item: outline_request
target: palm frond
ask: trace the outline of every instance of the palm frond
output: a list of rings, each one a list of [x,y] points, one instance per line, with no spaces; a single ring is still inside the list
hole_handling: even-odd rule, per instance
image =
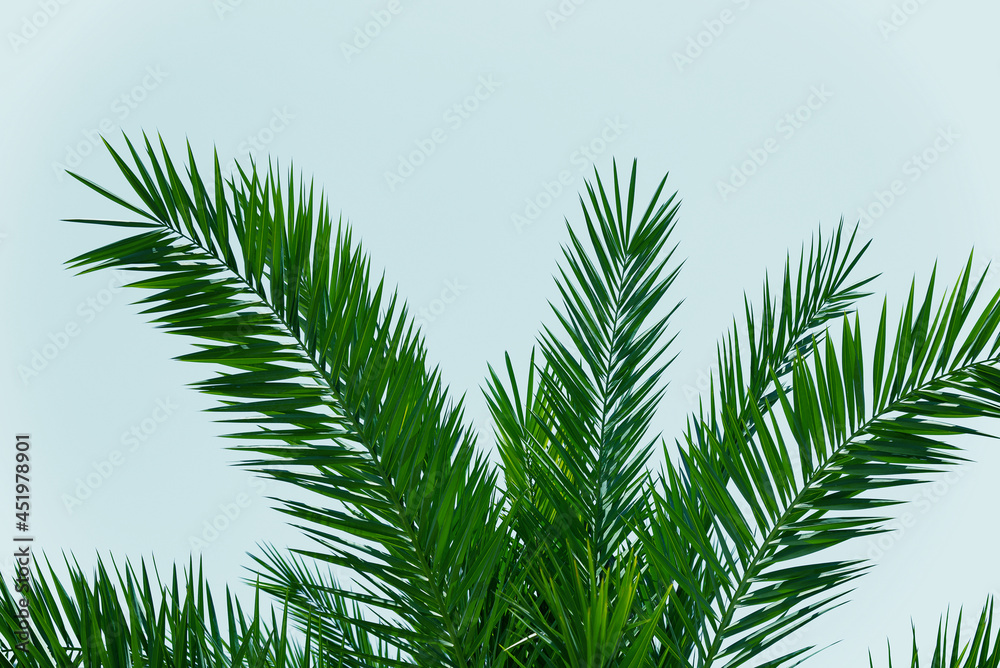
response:
[[[552,306],[564,334],[562,338],[546,327],[539,342],[543,360],[536,365],[533,354],[526,405],[522,404],[509,360],[507,370],[513,396],[492,368],[488,399],[500,432],[499,447],[504,461],[507,485],[514,494],[527,493],[537,497],[535,505],[570,520],[581,557],[590,543],[597,564],[612,558],[629,529],[624,519],[639,497],[645,462],[655,441],[644,441],[646,429],[663,390],[659,382],[668,363],[659,360],[673,339],[662,341],[671,312],[647,324],[651,314],[676,277],[680,267],[664,271],[673,253],[660,254],[672,230],[677,207],[672,196],[661,203],[663,179],[641,219],[634,217],[636,167],[634,163],[624,204],[616,166],[612,204],[598,174],[595,187],[587,185],[591,208],[581,198],[590,249],[567,223],[571,244],[564,249],[565,263],[557,283],[563,298],[562,309]]]
[[[755,432],[754,411],[765,413],[778,399],[778,387],[789,389],[788,379],[797,358],[811,356],[814,345],[823,342],[829,325],[855,309],[857,302],[871,294],[861,290],[878,276],[874,275],[857,280],[852,276],[871,242],[856,248],[857,225],[848,238],[842,218],[836,230],[824,246],[822,228],[810,242],[807,255],[805,244],[800,250],[797,264],[793,265],[791,255],[787,255],[778,292],[772,290],[769,278],[765,277],[762,288],[762,305],[759,312],[755,310],[748,296],[744,294],[744,331],[737,330],[736,322],[717,347],[718,377],[710,376],[708,400],[688,420],[711,432],[720,443],[751,438]],[[690,656],[696,645],[695,631],[683,622],[694,612],[690,590],[674,591],[674,602],[663,621],[661,632],[670,639],[659,653]],[[708,505],[698,511],[699,536],[710,536],[715,516]],[[715,450],[707,450],[701,456],[715,459],[715,469],[722,485],[728,484],[728,473]],[[702,568],[702,577],[709,576],[695,551],[690,553],[690,568]],[[650,573],[647,585],[651,591],[663,591],[663,584],[655,582]],[[676,540],[685,541],[692,539],[679,534]],[[687,439],[687,443],[699,444],[693,439]],[[798,653],[783,660],[798,658]],[[710,586],[706,581],[699,590]]]
[[[226,588],[224,610],[217,607],[200,569],[190,564],[181,583],[175,566],[170,581],[163,583],[157,573],[154,586],[144,561],[139,575],[127,562],[123,574],[115,564],[112,576],[100,558],[93,577],[89,579],[77,563],[66,560],[68,579],[60,581],[47,559],[48,576],[35,561],[27,591],[12,591],[6,580],[0,583],[0,636],[6,649],[0,652],[0,659],[18,668],[64,668],[68,666],[127,668],[140,665],[150,668],[303,668],[328,666],[321,642],[323,621],[317,618],[301,646],[288,633],[287,616],[263,615],[258,595],[249,614]],[[26,636],[21,621],[28,619]],[[27,600],[27,610],[20,604]]]
[[[867,565],[858,560],[813,561],[823,549],[885,529],[877,510],[895,502],[879,492],[914,482],[961,460],[947,437],[983,433],[962,423],[967,419],[1000,416],[1000,338],[995,338],[1000,317],[1000,291],[984,305],[977,303],[983,279],[971,285],[972,257],[953,288],[934,309],[935,268],[922,303],[915,302],[913,285],[897,326],[895,341],[890,341],[884,304],[871,360],[865,360],[859,320],[844,316],[839,350],[830,337],[813,341],[811,357],[797,356],[792,366],[790,389],[779,384],[775,369],[770,370],[777,401],[765,411],[750,405],[753,429],[741,428],[734,411],[723,405],[724,438],[705,421],[695,422],[685,435],[679,466],[668,460],[662,477],[663,493],[655,495],[648,536],[643,537],[652,570],[688,596],[684,627],[694,642],[693,665],[739,665],[836,604],[845,592],[842,586],[864,573]],[[711,512],[711,532],[705,533],[699,521],[705,508]]]
[[[654,312],[678,274],[680,267],[668,268],[676,247],[663,252],[672,231],[677,210],[676,195],[661,200],[666,176],[659,184],[643,214],[635,208],[636,163],[624,188],[615,165],[611,193],[595,171],[596,185],[587,184],[588,201],[581,200],[587,235],[579,236],[567,222],[570,244],[564,248],[564,263],[556,282],[562,297],[561,307],[552,304],[561,334],[545,327],[539,339],[540,361],[533,352],[524,399],[508,355],[505,380],[491,367],[486,396],[494,419],[508,492],[517,501],[510,509],[516,533],[524,549],[519,563],[542,598],[519,603],[529,627],[559,623],[560,634],[534,632],[560,662],[569,656],[594,656],[593,642],[607,649],[608,639],[598,641],[583,598],[574,595],[562,602],[553,599],[560,591],[580,593],[579,586],[599,588],[605,576],[626,588],[603,593],[611,599],[637,605],[633,575],[620,559],[629,552],[628,535],[635,506],[643,503],[643,489],[648,478],[645,463],[656,441],[645,434],[664,389],[660,380],[671,360],[662,359],[673,339],[664,336],[675,307],[656,317]],[[571,637],[570,613],[587,633],[566,644]],[[562,606],[562,621],[545,617]]]
[[[344,667],[354,666],[358,668],[392,668],[409,665],[399,651],[380,639],[366,627],[365,609],[357,600],[350,600],[341,594],[343,589],[329,573],[324,573],[315,560],[307,560],[293,552],[280,551],[272,546],[264,545],[261,555],[252,555],[260,570],[256,582],[260,589],[276,597],[283,597],[287,612],[294,620],[301,631],[315,628],[317,614],[322,614],[325,619],[322,629],[324,645],[328,647],[342,647],[343,651],[337,658]]]
[[[216,155],[213,178],[204,182],[189,147],[186,179],[179,174],[161,138],[161,158],[146,138],[144,159],[126,137],[132,167],[108,144],[109,151],[141,204],[132,204],[82,177],[75,178],[143,219],[135,221],[80,220],[76,222],[138,227],[141,232],[74,258],[72,266],[88,271],[112,267],[153,274],[128,285],[156,291],[142,300],[161,328],[198,339],[198,350],[179,358],[224,366],[216,377],[197,384],[200,390],[221,397],[214,409],[227,422],[258,426],[232,435],[244,442],[233,449],[260,456],[243,463],[261,473],[315,493],[327,505],[282,501],[279,506],[318,546],[301,553],[326,563],[354,568],[368,587],[368,596],[344,590],[341,594],[396,613],[404,622],[367,627],[383,642],[403,640],[403,652],[420,665],[466,665],[488,628],[480,628],[484,595],[492,585],[498,545],[507,541],[496,502],[495,473],[475,448],[475,435],[463,425],[462,402],[449,400],[438,369],[429,369],[422,340],[400,299],[370,275],[370,262],[340,220],[335,227],[325,197],[297,182],[290,170],[284,187],[272,168],[260,176],[255,166],[226,182]]]
[[[962,635],[966,629],[962,622],[963,616],[961,610],[952,630],[949,620],[949,614],[945,614],[939,624],[935,639],[935,645],[930,663],[920,661],[917,645],[917,635],[916,628],[912,627],[913,636],[911,654],[910,668],[920,668],[924,666],[931,668],[997,668],[1000,664],[1000,633],[996,633],[993,621],[994,600],[990,598],[985,605],[978,618],[972,622],[971,638],[963,639]],[[889,668],[893,668],[891,647],[887,645],[887,659]],[[870,668],[875,668],[874,660],[869,652]]]

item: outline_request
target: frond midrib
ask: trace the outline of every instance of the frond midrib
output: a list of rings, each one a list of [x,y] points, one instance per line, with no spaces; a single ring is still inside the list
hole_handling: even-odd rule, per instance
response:
[[[619,275],[612,277],[614,281],[612,286],[614,293],[613,310],[606,354],[606,362],[601,385],[601,406],[598,442],[598,467],[596,479],[596,502],[600,524],[594,527],[595,538],[602,549],[595,562],[602,566],[609,555],[605,554],[603,542],[606,529],[606,512],[605,501],[608,471],[606,452],[608,444],[607,424],[612,408],[610,404],[610,386],[614,363],[617,358],[614,353],[619,332],[618,328],[623,306],[623,289],[621,278],[630,263],[631,256],[627,256],[627,248],[622,251],[626,254],[627,259],[623,266],[616,266]]]

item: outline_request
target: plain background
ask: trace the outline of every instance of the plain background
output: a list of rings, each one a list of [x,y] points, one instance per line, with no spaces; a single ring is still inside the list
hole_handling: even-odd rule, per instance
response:
[[[935,261],[948,284],[975,246],[979,272],[997,252],[1000,48],[994,39],[1000,6],[980,0],[854,0],[832,3],[750,0],[691,3],[581,1],[518,3],[379,1],[346,5],[228,0],[179,3],[8,0],[0,11],[0,185],[0,274],[4,361],[0,384],[3,441],[25,430],[33,435],[33,532],[38,551],[72,553],[89,568],[98,553],[120,560],[156,557],[160,568],[201,556],[212,583],[238,583],[258,542],[302,543],[265,498],[283,491],[229,464],[235,459],[205,409],[213,402],[186,386],[208,374],[204,368],[171,361],[191,344],[154,329],[108,271],[74,277],[63,261],[116,237],[115,231],[72,225],[60,219],[121,213],[61,173],[67,166],[117,191],[126,191],[96,133],[122,147],[121,135],[160,134],[177,156],[188,139],[198,159],[272,158],[314,177],[371,253],[374,265],[422,316],[429,349],[489,448],[492,440],[481,388],[489,364],[501,364],[506,350],[523,369],[541,322],[553,322],[546,301],[558,297],[551,278],[566,237],[564,218],[581,223],[577,198],[592,158],[602,175],[638,157],[641,198],[666,171],[683,200],[676,239],[687,262],[671,296],[686,299],[674,320],[679,356],[655,426],[672,442],[712,369],[716,343],[742,309],[744,290],[758,303],[761,281],[817,231],[872,213],[858,237],[874,240],[861,272],[883,274],[874,287],[896,313],[914,275],[922,287]],[[881,659],[886,638],[906,650],[912,618],[925,647],[947,606],[978,610],[989,592],[1000,589],[996,565],[999,456],[993,443],[967,442],[971,462],[946,479],[907,491],[894,533],[841,551],[877,561],[846,604],[791,639],[788,647],[843,641],[811,662],[815,666],[860,665],[871,647]],[[752,174],[733,192],[719,192],[736,170]],[[2,471],[11,471],[14,448],[4,445]],[[0,483],[0,501],[14,495],[6,473]],[[870,323],[880,295],[861,308]]]

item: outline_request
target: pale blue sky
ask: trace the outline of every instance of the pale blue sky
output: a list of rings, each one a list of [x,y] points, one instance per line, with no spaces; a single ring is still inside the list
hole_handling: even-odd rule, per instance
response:
[[[577,196],[592,160],[606,174],[613,156],[625,164],[638,157],[643,193],[665,173],[684,201],[676,236],[687,263],[673,294],[688,299],[675,318],[680,352],[656,426],[673,439],[714,361],[714,345],[741,307],[744,289],[756,298],[762,278],[822,225],[869,216],[861,235],[874,240],[864,270],[884,273],[874,287],[898,306],[914,273],[922,283],[937,258],[947,281],[974,245],[984,262],[1000,252],[998,81],[1000,50],[994,34],[1000,7],[984,1],[848,0],[834,4],[752,0],[677,3],[552,0],[534,3],[376,1],[344,5],[227,0],[162,4],[115,1],[7,0],[0,12],[0,176],[5,214],[0,220],[4,369],[0,377],[3,437],[30,430],[35,442],[34,522],[40,548],[73,551],[85,565],[100,553],[186,563],[193,535],[203,539],[205,566],[216,584],[242,576],[259,539],[283,545],[299,540],[263,497],[283,491],[235,468],[204,408],[213,404],[187,387],[207,371],[170,360],[190,344],[148,326],[112,272],[73,277],[61,263],[116,233],[61,223],[59,219],[118,212],[60,173],[64,165],[124,192],[111,160],[95,146],[97,134],[160,132],[174,151],[187,139],[204,160],[216,146],[223,161],[270,155],[313,176],[421,318],[431,355],[456,393],[468,394],[468,414],[481,429],[488,426],[481,390],[487,363],[500,364],[506,349],[522,366],[556,291],[552,282],[566,218],[579,223]],[[971,464],[950,478],[913,491],[892,536],[851,548],[879,560],[848,603],[804,631],[794,642],[841,643],[810,663],[815,666],[859,665],[889,637],[903,650],[912,616],[927,642],[947,605],[979,608],[986,593],[1000,589],[993,567],[999,543],[991,511],[1000,503],[1000,456],[992,444],[970,443]],[[235,519],[214,539],[204,526],[228,513]],[[40,373],[24,376],[37,352]],[[0,500],[12,494],[4,475]]]

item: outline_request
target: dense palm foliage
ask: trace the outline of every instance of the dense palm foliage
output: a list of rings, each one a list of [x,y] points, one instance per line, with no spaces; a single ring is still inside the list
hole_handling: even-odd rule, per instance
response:
[[[760,306],[747,299],[743,323],[723,337],[711,391],[674,442],[649,433],[673,353],[675,304],[663,305],[680,268],[672,241],[679,203],[661,181],[646,206],[636,202],[636,171],[587,184],[582,225],[569,225],[552,325],[542,329],[527,369],[490,368],[485,390],[502,465],[492,465],[428,357],[422,339],[398,294],[372,276],[369,259],[313,186],[255,166],[227,179],[216,160],[206,179],[191,156],[182,175],[164,147],[127,143],[128,155],[109,149],[138,201],[133,203],[80,176],[76,178],[129,212],[128,220],[75,220],[126,229],[131,235],[71,260],[82,272],[114,267],[137,272],[146,311],[161,328],[196,339],[195,349],[180,359],[209,363],[216,373],[198,387],[220,398],[213,410],[229,423],[249,469],[313,493],[310,504],[288,500],[277,507],[312,540],[310,550],[263,549],[255,558],[256,590],[270,595],[281,614],[246,613],[229,598],[221,625],[209,591],[191,568],[184,587],[151,586],[145,570],[112,579],[102,565],[91,583],[79,567],[71,568],[68,589],[51,573],[33,588],[31,652],[14,660],[18,666],[375,666],[534,667],[795,665],[815,648],[776,655],[774,645],[837,604],[870,564],[824,557],[826,549],[886,529],[881,509],[894,502],[889,492],[962,461],[953,437],[978,433],[971,421],[1000,415],[1000,292],[987,295],[969,263],[940,295],[934,273],[923,290],[914,285],[897,321],[890,321],[886,304],[868,344],[855,306],[873,277],[853,276],[865,249],[841,226],[786,263],[779,285],[765,281]],[[965,638],[945,621],[939,631],[932,666],[1000,666],[990,601]],[[4,583],[0,636],[15,645],[16,603]],[[331,566],[351,568],[359,581],[351,588],[330,577]],[[656,473],[647,464],[658,447],[666,462]],[[289,624],[306,634],[304,646],[288,637]]]
[[[34,635],[11,665],[12,651],[0,655],[0,665],[31,666],[104,666],[108,668],[156,667],[225,668],[232,666],[254,667],[321,668],[335,663],[324,658],[336,654],[324,650],[315,628],[307,628],[304,646],[296,644],[291,637],[287,616],[261,615],[259,595],[250,614],[245,612],[238,601],[226,591],[225,616],[220,620],[212,595],[199,572],[190,567],[184,581],[179,584],[176,568],[167,587],[157,579],[155,589],[144,566],[140,576],[130,567],[112,577],[101,562],[91,584],[77,563],[67,564],[69,575],[67,583],[60,582],[50,564],[48,577],[39,572],[35,581],[31,612]],[[16,603],[11,591],[4,586],[0,611],[0,635],[6,649],[15,648],[23,641],[17,635]]]

